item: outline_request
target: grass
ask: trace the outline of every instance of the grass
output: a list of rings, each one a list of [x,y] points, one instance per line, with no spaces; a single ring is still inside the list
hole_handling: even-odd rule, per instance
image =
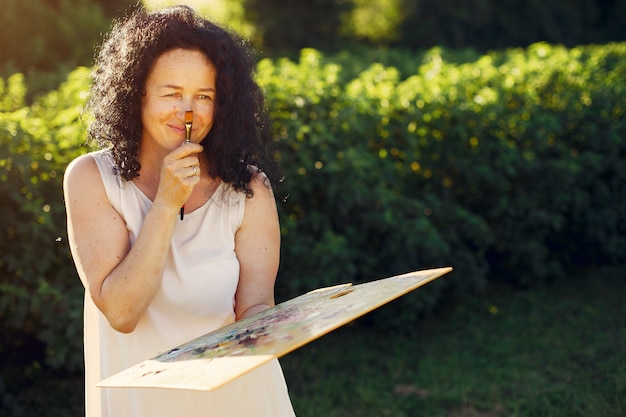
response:
[[[444,306],[417,326],[402,333],[391,333],[367,328],[362,321],[338,330],[283,358],[282,362],[298,417],[394,416],[465,417],[534,416],[567,417],[581,416],[608,417],[626,416],[626,269],[590,272],[579,279],[547,288],[516,291],[506,288],[492,288],[481,297],[470,297]]]
[[[367,319],[361,319],[318,340],[281,359],[296,412],[299,417],[420,417],[542,417],[618,417],[626,414],[626,268],[599,270],[583,274],[575,280],[542,288],[515,291],[505,287],[491,287],[485,294],[451,300],[417,325],[401,333],[369,328]],[[79,376],[56,378],[41,372],[37,382],[19,392],[0,389],[0,395],[13,401],[13,411],[7,416],[62,417],[83,415],[82,382]],[[0,415],[8,415],[6,407]]]

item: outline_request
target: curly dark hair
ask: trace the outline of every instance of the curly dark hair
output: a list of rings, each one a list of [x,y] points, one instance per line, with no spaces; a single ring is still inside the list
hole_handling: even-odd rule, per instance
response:
[[[140,165],[137,158],[142,131],[141,110],[145,81],[156,59],[165,52],[178,48],[202,51],[217,69],[217,93],[213,128],[203,140],[204,153],[209,163],[208,174],[233,185],[235,189],[251,195],[250,180],[252,175],[249,168],[253,166],[263,171],[271,182],[277,181],[276,175],[277,163],[274,157],[263,91],[254,79],[256,62],[247,42],[238,36],[199,16],[188,6],[177,6],[152,12],[139,8],[124,19],[115,23],[99,49],[93,71],[93,84],[88,106],[94,117],[89,127],[89,136],[103,147],[111,147],[118,173],[127,181],[139,175]]]

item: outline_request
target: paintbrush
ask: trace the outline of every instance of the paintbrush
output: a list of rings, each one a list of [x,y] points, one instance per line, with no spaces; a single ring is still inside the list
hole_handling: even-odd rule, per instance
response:
[[[193,111],[186,111],[185,114],[185,138],[184,143],[191,143],[191,135],[193,119]],[[180,210],[180,219],[183,220],[184,216],[185,205],[183,203],[183,205]]]
[[[186,111],[185,114],[185,143],[190,143],[191,141],[191,135],[193,119],[193,111]]]

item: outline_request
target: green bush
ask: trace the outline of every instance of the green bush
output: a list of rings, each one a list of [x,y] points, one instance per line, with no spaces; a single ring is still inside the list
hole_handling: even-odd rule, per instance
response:
[[[518,285],[533,285],[565,276],[571,269],[626,261],[626,119],[625,115],[626,43],[568,48],[535,43],[532,47],[477,56],[470,51],[431,50],[415,57],[402,52],[326,57],[314,50],[303,50],[298,61],[265,59],[258,64],[258,79],[267,92],[275,139],[286,180],[278,189],[283,249],[277,292],[279,301],[320,286],[366,281],[418,269],[451,265],[456,271],[386,308],[376,315],[380,325],[407,324],[438,303],[445,291],[471,295],[494,279]],[[71,370],[80,367],[82,290],[68,252],[61,187],[62,171],[71,158],[88,150],[81,112],[90,81],[87,68],[76,69],[62,86],[27,106],[24,99],[27,93],[22,75],[15,75],[0,82],[0,190],[3,216],[0,220],[0,328],[28,340],[38,340],[44,345],[46,364]]]
[[[332,63],[324,64],[322,56],[314,50],[305,50],[298,64],[284,59],[276,63],[266,60],[259,64],[259,78],[271,100],[273,126],[286,176],[284,191],[288,198],[280,207],[284,246],[281,267],[280,289],[291,295],[324,285],[369,280],[427,266],[440,266],[450,263],[454,253],[472,261],[463,267],[476,285],[484,283],[486,264],[468,252],[468,242],[473,241],[479,247],[489,240],[488,231],[481,222],[459,207],[445,208],[436,195],[423,199],[406,193],[403,184],[405,175],[392,159],[383,157],[381,143],[403,139],[388,133],[390,101],[385,107],[379,104],[394,94],[398,73],[395,69],[375,65],[344,86],[340,84],[340,67]],[[441,287],[434,284],[421,292],[404,314],[412,316],[434,305]],[[445,221],[475,231],[477,235],[459,239],[446,231]],[[432,206],[442,207],[441,218],[431,219]]]
[[[42,97],[29,107],[24,107],[25,86],[21,74],[14,75],[0,85],[0,189],[2,213],[0,220],[0,272],[2,279],[0,285],[0,328],[20,330],[24,335],[42,341],[46,346],[46,362],[53,366],[76,369],[81,365],[82,327],[82,290],[70,257],[67,243],[65,213],[61,187],[63,172],[67,163],[85,150],[79,146],[87,140],[80,119],[81,105],[84,101],[89,84],[88,69],[80,68],[71,73],[67,81],[58,89]]]
[[[525,285],[562,276],[573,266],[623,262],[626,251],[624,173],[624,44],[569,49],[539,43],[527,49],[491,53],[471,62],[459,58],[458,64],[445,61],[446,52],[435,48],[425,55],[415,74],[402,80],[395,68],[374,64],[343,86],[338,84],[340,69],[313,51],[304,51],[299,63],[284,61],[260,63],[260,74],[272,100],[274,126],[287,172],[289,200],[285,206],[287,252],[282,265],[290,287],[316,285],[320,282],[370,278],[422,266],[449,263],[456,266],[454,287],[478,288],[484,284],[488,271],[512,283]],[[429,239],[415,239],[415,231]],[[300,278],[302,269],[313,271]]]

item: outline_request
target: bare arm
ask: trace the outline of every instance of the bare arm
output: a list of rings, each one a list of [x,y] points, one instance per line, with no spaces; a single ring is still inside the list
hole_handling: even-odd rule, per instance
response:
[[[235,237],[235,250],[240,263],[240,277],[236,295],[236,317],[240,319],[270,307],[274,305],[274,287],[279,264],[280,252],[280,232],[278,215],[273,193],[264,175],[256,174],[251,183],[254,197],[246,199],[245,212],[243,222]]]
[[[193,184],[188,190],[172,185],[176,181],[162,181],[163,185],[145,219],[141,230],[132,248],[125,222],[108,200],[96,163],[89,154],[72,161],[66,172],[64,180],[64,190],[68,222],[68,235],[72,253],[79,275],[95,304],[103,313],[113,328],[121,332],[132,332],[160,287],[166,256],[168,252],[179,207],[191,191]]]

